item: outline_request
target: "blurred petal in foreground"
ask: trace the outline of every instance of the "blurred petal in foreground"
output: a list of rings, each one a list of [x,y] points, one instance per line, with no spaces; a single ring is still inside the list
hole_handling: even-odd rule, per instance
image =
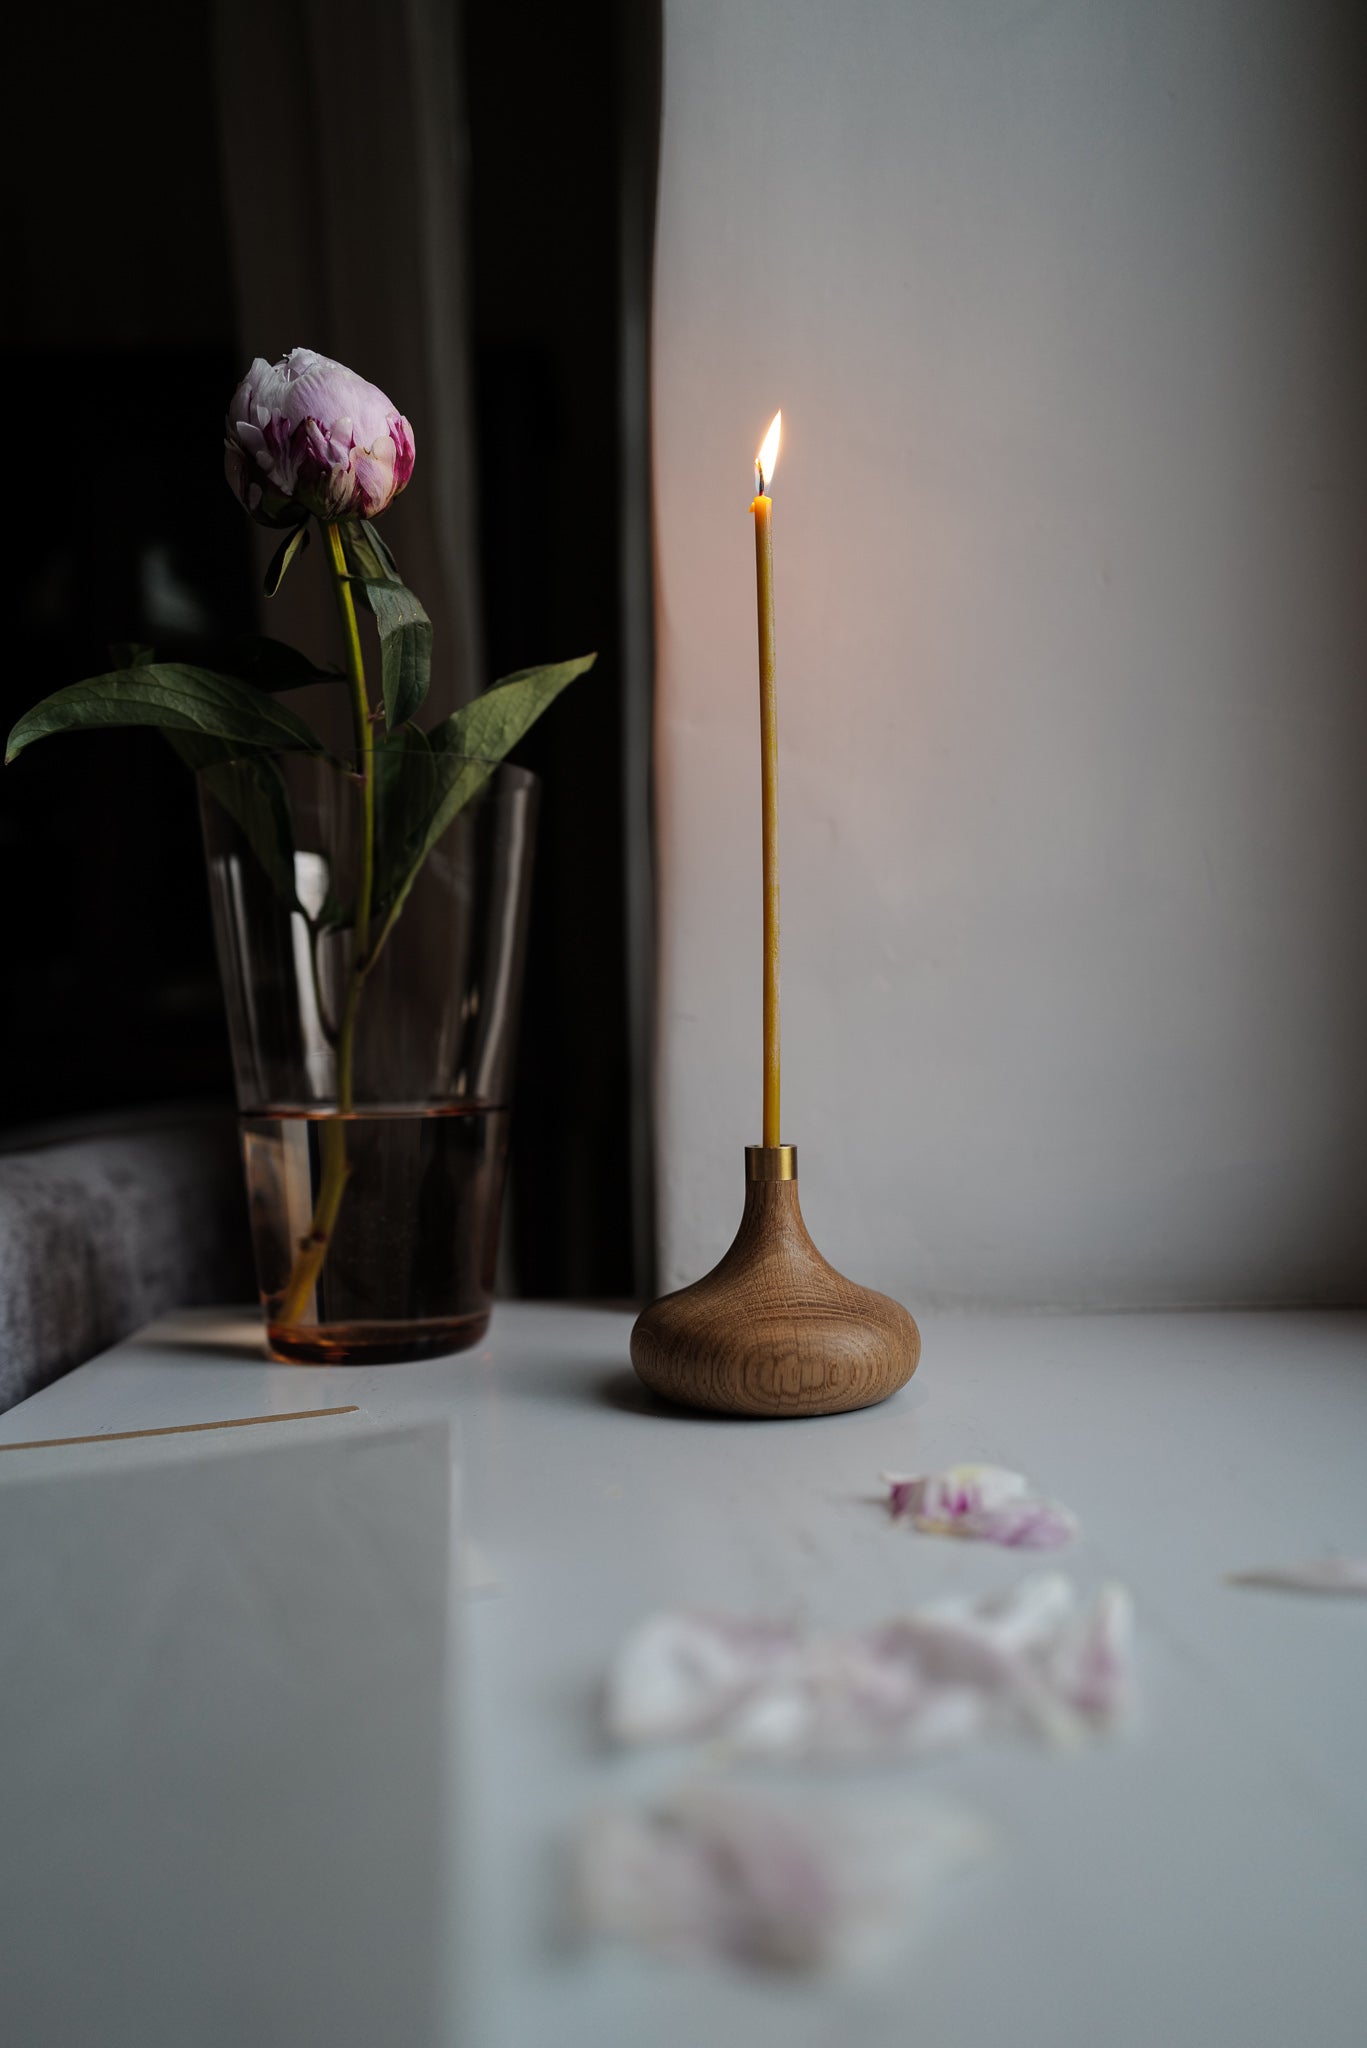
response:
[[[870,1958],[908,1934],[954,1872],[983,1853],[990,1839],[980,1823],[937,1808],[882,1803],[875,1812],[808,1799],[779,1801],[721,1786],[688,1789],[656,1807],[607,1811],[592,1817],[581,1832],[574,1863],[576,1921],[585,1933],[630,1939],[663,1952],[792,1973],[844,1968]]]
[[[791,1758],[933,1753],[1002,1731],[1024,1732],[1061,1745],[1113,1728],[1128,1708],[1131,1690],[1131,1607],[1123,1588],[1109,1588],[1085,1609],[1067,1577],[1048,1572],[1031,1576],[1005,1592],[973,1600],[949,1599],[850,1634],[808,1634],[796,1624],[689,1611],[666,1611],[647,1620],[625,1641],[609,1676],[606,1707],[609,1729],[622,1742],[715,1738],[737,1753]]]

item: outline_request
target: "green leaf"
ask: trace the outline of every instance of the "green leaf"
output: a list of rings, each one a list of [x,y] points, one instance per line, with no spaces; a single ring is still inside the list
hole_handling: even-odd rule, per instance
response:
[[[366,585],[381,642],[383,695],[387,725],[392,729],[403,725],[413,718],[426,697],[430,686],[432,624],[419,600],[403,584],[388,581]]]
[[[396,561],[392,551],[373,522],[364,519],[360,524],[362,533],[378,560],[379,566],[377,570],[363,572],[387,577],[396,581],[402,581]]]
[[[278,763],[270,755],[255,753],[234,756],[227,742],[197,734],[168,731],[165,736],[185,765],[190,768],[239,827],[285,908],[300,910],[296,889],[293,838],[286,786]]]
[[[348,575],[358,583],[386,580],[390,573],[388,567],[371,537],[368,522],[339,522]]]
[[[570,661],[520,671],[501,679],[434,728],[429,737],[435,751],[453,753],[491,764],[498,764],[570,682],[594,666],[596,653]]]
[[[264,593],[269,598],[276,594],[292,561],[309,543],[311,530],[306,520],[285,537],[276,551],[268,567],[264,581]]]
[[[377,881],[375,911],[385,919],[380,945],[400,912],[428,854],[464,806],[481,789],[510,750],[571,681],[591,668],[597,656],[592,654],[572,661],[523,671],[503,679],[434,728],[426,738],[432,754],[431,792],[410,805],[399,845],[388,845]],[[421,773],[409,744],[390,772]]]
[[[353,592],[375,618],[381,643],[383,696],[387,728],[392,730],[412,719],[426,697],[430,681],[432,625],[419,599],[398,578],[393,555],[370,521],[342,524],[343,545]]]
[[[387,579],[353,579],[352,587],[360,592],[375,618],[381,644],[383,696],[387,726],[392,730],[411,720],[427,695],[430,681],[432,625],[419,600],[403,584]]]
[[[145,726],[199,734],[231,742],[234,746],[325,753],[322,743],[305,722],[283,704],[230,676],[184,664],[152,663],[81,681],[47,697],[20,719],[10,734],[6,751],[6,765],[35,740],[59,731],[100,727]]]
[[[344,549],[350,574],[359,582],[387,581],[401,581],[393,555],[373,524],[365,520],[358,522],[343,522],[341,528]]]
[[[425,737],[417,733],[421,748],[410,737],[417,728],[402,728],[405,746],[390,753],[388,781],[379,778],[381,755],[377,748],[377,860],[372,915],[390,924],[399,912],[429,852],[466,802],[494,772],[488,763],[470,763],[455,754],[434,754]]]

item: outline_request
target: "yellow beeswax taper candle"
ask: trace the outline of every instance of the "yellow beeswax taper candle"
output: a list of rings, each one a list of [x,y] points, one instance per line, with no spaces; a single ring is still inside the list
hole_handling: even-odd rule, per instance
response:
[[[762,1145],[771,1148],[780,1145],[780,1099],[781,1077],[779,969],[779,859],[777,803],[777,724],[771,498],[768,493],[778,453],[781,431],[781,411],[774,416],[756,460],[757,492],[751,507],[755,525],[760,699],[763,927],[763,1096]]]

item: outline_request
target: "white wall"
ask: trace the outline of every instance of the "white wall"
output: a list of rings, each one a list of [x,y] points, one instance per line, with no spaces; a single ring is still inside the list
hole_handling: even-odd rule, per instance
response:
[[[664,1279],[678,1285],[716,1259],[739,1215],[742,1145],[759,1137],[759,838],[750,461],[776,404],[787,430],[774,493],[780,675],[786,1138],[800,1143],[804,1208],[820,1245],[846,1271],[908,1300],[1117,1304],[1362,1299],[1367,1292],[1367,696],[1362,627],[1367,579],[1362,9],[1304,0],[666,0],[665,104],[655,332],[662,970],[659,1088]]]

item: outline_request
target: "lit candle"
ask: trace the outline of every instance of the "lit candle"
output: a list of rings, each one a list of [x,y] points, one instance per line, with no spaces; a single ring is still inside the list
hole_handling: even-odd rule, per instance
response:
[[[756,460],[757,492],[751,507],[755,522],[760,697],[762,828],[763,945],[763,1098],[762,1143],[767,1149],[780,1145],[779,853],[777,807],[777,727],[772,540],[772,500],[768,493],[778,454],[781,430],[781,411],[774,416]]]

